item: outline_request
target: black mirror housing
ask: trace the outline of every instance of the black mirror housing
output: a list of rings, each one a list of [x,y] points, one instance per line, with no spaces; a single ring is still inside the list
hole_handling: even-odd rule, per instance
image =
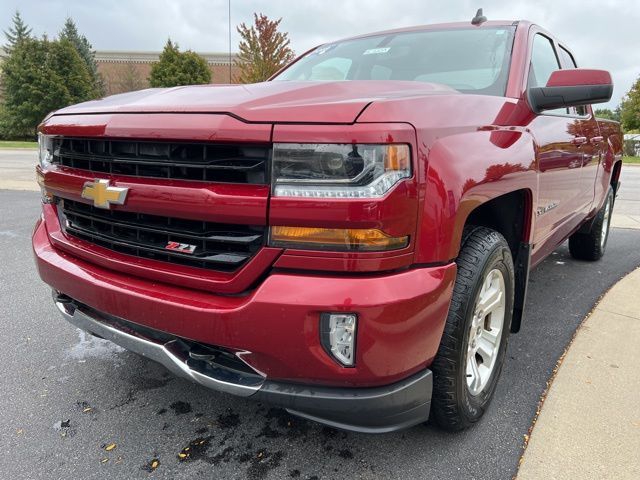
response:
[[[613,85],[580,85],[578,86],[550,87],[534,87],[529,89],[528,95],[530,105],[535,112],[539,113],[544,110],[575,106],[587,105],[606,102],[610,100],[613,92]]]
[[[554,71],[549,78],[546,87],[532,87],[527,90],[527,97],[529,105],[536,114],[546,110],[567,107],[580,106],[606,102],[610,100],[613,92],[613,84],[609,72],[601,70],[581,69],[569,69]]]

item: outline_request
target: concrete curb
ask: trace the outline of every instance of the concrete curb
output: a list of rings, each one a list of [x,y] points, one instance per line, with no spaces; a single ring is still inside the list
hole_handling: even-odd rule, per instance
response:
[[[639,229],[640,229],[640,215],[636,215],[624,214],[616,213],[614,209],[610,227],[613,228]]]
[[[549,479],[579,478],[584,479],[640,479],[640,378],[636,368],[640,360],[640,303],[637,296],[640,291],[640,269],[636,269],[611,288],[584,321],[564,355],[560,359],[546,397],[540,401],[544,403],[536,420],[522,458],[517,478],[523,480],[544,478]]]

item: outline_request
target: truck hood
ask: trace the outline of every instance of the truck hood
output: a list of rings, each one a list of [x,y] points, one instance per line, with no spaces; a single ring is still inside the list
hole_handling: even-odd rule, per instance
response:
[[[116,95],[68,107],[57,111],[54,115],[116,113],[221,113],[233,115],[247,122],[328,123],[353,123],[367,106],[377,100],[431,95],[458,94],[456,90],[443,85],[405,81],[365,81],[309,82],[276,81],[245,85],[212,85],[190,86],[161,89],[151,89]]]

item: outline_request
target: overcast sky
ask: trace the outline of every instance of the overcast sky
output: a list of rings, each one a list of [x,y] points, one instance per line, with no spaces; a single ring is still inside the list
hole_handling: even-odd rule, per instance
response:
[[[614,108],[640,73],[640,0],[231,0],[232,48],[235,52],[238,41],[235,26],[242,22],[251,22],[253,12],[261,12],[272,18],[283,18],[281,28],[289,33],[293,49],[299,54],[318,44],[353,35],[403,26],[451,21],[466,21],[472,18],[477,8],[482,7],[488,19],[528,19],[543,26],[564,41],[573,51],[580,66],[607,69],[613,74],[615,89],[609,107]],[[181,48],[205,52],[228,51],[228,8],[226,0],[0,0],[0,28],[6,29],[15,10],[19,8],[26,23],[32,27],[35,34],[56,35],[68,14],[74,18],[80,30],[98,50],[161,50],[168,36],[179,43]]]

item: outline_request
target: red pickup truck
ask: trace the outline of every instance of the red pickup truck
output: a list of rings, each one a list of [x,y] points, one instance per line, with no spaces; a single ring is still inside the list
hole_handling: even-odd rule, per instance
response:
[[[326,44],[309,51],[266,82],[252,85],[192,86],[127,93],[66,108],[49,115],[40,127],[40,165],[36,168],[42,191],[42,216],[34,229],[33,246],[40,277],[52,287],[55,304],[69,323],[157,361],[175,373],[214,390],[265,401],[324,424],[363,432],[384,432],[411,426],[433,417],[444,429],[458,430],[476,423],[489,405],[504,361],[508,336],[521,326],[529,271],[568,238],[571,255],[581,260],[597,260],[604,254],[621,165],[621,134],[618,124],[594,119],[591,104],[610,100],[613,85],[607,71],[579,69],[569,48],[540,27],[520,20],[432,25],[382,32]]]

